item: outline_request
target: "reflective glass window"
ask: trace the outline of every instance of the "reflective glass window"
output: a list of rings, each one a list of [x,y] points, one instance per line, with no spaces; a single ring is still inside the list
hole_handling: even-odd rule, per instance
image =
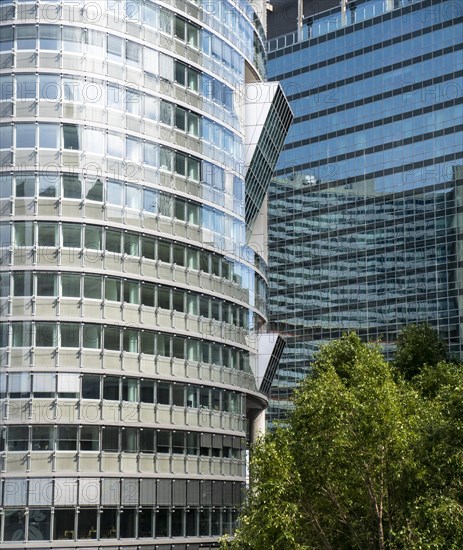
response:
[[[82,378],[82,398],[87,399],[100,399],[101,395],[100,386],[100,377],[96,375],[84,375]]]
[[[57,450],[66,451],[73,451],[77,450],[77,426],[58,426],[57,431]]]
[[[16,99],[21,100],[32,99],[36,99],[36,76],[33,74],[29,75],[16,75]]]
[[[16,148],[31,148],[35,147],[35,139],[36,125],[34,124],[27,123],[23,124],[16,124]]]
[[[53,450],[53,434],[54,428],[47,426],[32,426],[32,451],[49,451]]]
[[[64,272],[61,276],[62,293],[63,297],[80,297],[80,284],[81,278],[80,274],[64,274]]]
[[[55,51],[59,50],[60,34],[60,28],[55,25],[39,25],[39,39],[40,49],[45,50],[50,50]]]
[[[83,327],[82,340],[82,344],[84,348],[88,348],[99,349],[101,348],[101,327],[98,325],[85,324]]]
[[[73,248],[81,248],[81,230],[82,228],[80,224],[74,224],[66,223],[62,225],[62,232],[63,246]]]
[[[80,325],[76,323],[60,323],[61,347],[69,347],[76,348],[80,347],[79,334]]]
[[[21,541],[25,540],[25,526],[26,518],[24,509],[6,508],[4,512],[4,518],[3,523],[4,527],[3,538],[4,541]]]
[[[8,451],[28,451],[29,428],[26,426],[8,426]]]
[[[57,296],[57,276],[55,273],[47,272],[39,272],[36,277],[37,293],[38,296]]]
[[[98,299],[102,299],[101,282],[101,277],[99,276],[86,275],[84,279],[84,297],[87,298]]]
[[[80,449],[83,451],[99,451],[99,428],[96,426],[82,426],[80,436]]]
[[[79,130],[79,126],[72,124],[63,124],[63,145],[64,149],[73,150],[80,150]]]
[[[36,38],[37,30],[35,26],[29,25],[24,25],[16,27],[16,38],[17,48],[20,50],[31,50],[36,49]]]
[[[56,174],[48,173],[40,173],[38,179],[38,190],[39,196],[44,197],[55,197],[58,195],[60,184],[60,177]],[[58,137],[58,125],[56,128],[51,130],[52,138],[55,131],[56,137]],[[51,142],[49,144],[51,147]]]
[[[63,177],[63,194],[64,198],[69,198],[82,199],[82,184],[78,175],[70,174],[64,174]]]

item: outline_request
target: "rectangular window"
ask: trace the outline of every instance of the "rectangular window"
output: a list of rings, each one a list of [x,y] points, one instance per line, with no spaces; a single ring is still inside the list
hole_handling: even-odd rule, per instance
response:
[[[39,272],[37,275],[37,296],[57,296],[57,276],[55,273],[43,272]]]
[[[157,400],[158,404],[169,405],[170,405],[170,384],[163,382],[158,382],[157,387]]]
[[[83,30],[79,28],[69,27],[64,26],[63,29],[63,50],[69,52],[74,52],[76,53],[81,52],[82,48],[81,49],[82,39],[82,34]]]
[[[0,124],[0,149],[9,149],[12,147],[13,143],[13,129],[12,125]]]
[[[119,302],[121,301],[121,282],[119,279],[111,278],[105,278],[105,299],[107,300]]]
[[[76,323],[60,323],[61,346],[67,348],[80,348],[79,336],[80,330],[80,325]]]
[[[32,451],[49,451],[53,450],[53,434],[54,428],[47,426],[32,426]]]
[[[8,426],[8,451],[27,451],[28,449],[29,428],[26,426]]]
[[[155,403],[154,396],[154,383],[149,380],[140,380],[140,401],[146,403]]]
[[[138,186],[126,185],[126,206],[130,208],[141,209],[142,192],[142,188]]]
[[[169,453],[170,451],[170,433],[169,431],[159,430],[156,435],[156,440],[157,446],[156,444],[156,449],[158,453]]]
[[[36,76],[33,74],[29,75],[16,75],[16,99],[21,100],[36,99],[36,89],[37,85]]]
[[[153,453],[155,448],[154,441],[154,430],[150,429],[142,429],[140,432],[140,451],[142,452]]]
[[[139,287],[138,283],[134,283],[126,281],[124,281],[124,302],[132,304],[139,304],[139,293],[138,291]]]
[[[121,254],[121,232],[112,230],[106,230],[106,251]]]
[[[54,373],[33,373],[33,383],[32,387],[33,389],[34,397],[39,398],[44,398],[53,397],[55,393],[55,377]]]
[[[17,272],[13,274],[14,288],[14,296],[33,296],[33,276],[31,272]]]
[[[126,428],[122,430],[122,452],[129,452],[133,453],[137,452],[137,429],[133,428]]]
[[[9,374],[8,379],[8,391],[11,398],[19,398],[30,397],[31,385],[30,387],[31,378],[29,373],[22,372],[18,373],[13,373]]]
[[[130,330],[123,330],[123,349],[127,352],[138,353],[138,331]]]
[[[75,510],[71,509],[57,508],[54,514],[54,529],[53,538],[56,540],[62,540],[69,539],[70,537],[74,538],[75,528]]]
[[[80,280],[81,282],[80,274],[62,274],[61,279],[62,293],[63,297],[80,297]]]
[[[77,398],[79,395],[79,374],[75,373],[58,373],[57,386],[58,398]]]
[[[173,348],[172,353],[174,357],[177,357],[177,359],[185,359],[185,345],[184,347],[185,340],[182,338],[178,336],[174,336],[172,340],[173,340]]]
[[[175,127],[182,131],[186,131],[187,121],[186,112],[183,108],[179,107],[175,107]]]
[[[51,173],[41,173],[38,178],[38,190],[39,196],[46,197],[55,197],[58,195],[60,184],[60,179],[58,175]]]
[[[157,213],[159,209],[159,192],[152,190],[148,189],[144,189],[143,204],[143,209],[149,212],[153,213]],[[146,255],[144,254],[146,258]]]
[[[88,178],[86,184],[86,197],[88,200],[92,200],[100,202],[104,201],[103,200],[103,182],[99,178],[95,180]]]
[[[120,329],[116,327],[105,327],[104,332],[104,348],[109,350],[120,351]]]
[[[58,429],[57,446],[57,450],[66,451],[77,451],[77,426],[58,426],[57,431]]]
[[[122,158],[124,150],[124,141],[121,135],[109,133],[107,137],[107,151],[108,155],[118,158]]]
[[[158,355],[169,357],[170,355],[170,337],[166,335],[162,334],[157,334],[156,337],[156,350]]]
[[[60,32],[59,26],[55,25],[39,25],[39,32],[40,50],[50,50],[55,51],[59,50]]]
[[[102,299],[102,295],[101,284],[102,281],[100,276],[86,275],[84,279],[84,297],[92,299]]]
[[[102,434],[102,450],[108,452],[119,452],[119,432],[118,428],[104,427]]]
[[[185,452],[185,436],[184,432],[173,432],[172,435],[172,451],[173,453],[182,454]]]
[[[119,378],[117,377],[106,376],[103,380],[103,399],[110,400],[114,400],[119,401]]]
[[[64,198],[78,199],[82,199],[82,184],[80,180],[78,175],[69,174],[65,174],[63,177],[63,194]]]
[[[36,347],[54,347],[58,345],[57,336],[57,326],[55,323],[51,323],[38,322],[36,325]]]
[[[100,381],[100,377],[96,375],[84,375],[82,378],[82,399],[101,399]]]
[[[36,179],[34,175],[28,176],[22,176],[16,175],[16,183],[15,187],[16,191],[16,197],[32,197],[35,195],[35,191]]]
[[[97,349],[101,349],[101,327],[98,325],[86,324],[83,326],[82,339],[82,344],[84,348]]]
[[[85,226],[85,248],[97,250],[102,250],[102,235],[103,231],[101,227],[93,226]]]
[[[81,248],[81,224],[76,224],[64,223],[62,227],[63,247],[76,248]]]
[[[80,439],[80,451],[99,451],[99,428],[96,426],[82,426],[81,430]]]
[[[173,405],[183,407],[185,406],[185,387],[182,385],[178,384],[174,384],[173,387]]]
[[[16,148],[34,148],[36,144],[35,135],[36,129],[36,125],[29,123],[22,123],[16,125]]]
[[[120,38],[109,34],[107,45],[107,52],[110,59],[117,60],[122,57],[123,45],[123,40]]]
[[[13,347],[30,347],[32,344],[32,327],[31,323],[26,323],[16,322],[12,324],[13,332]]]
[[[16,34],[17,50],[36,50],[36,36],[37,30],[35,25],[21,25],[16,28]]]
[[[157,252],[158,256],[158,259],[163,262],[170,263],[171,261],[170,253],[171,249],[169,243],[162,241],[158,241],[158,248]]]
[[[58,226],[56,224],[52,223],[39,222],[38,227],[38,245],[43,246],[56,247],[58,244],[57,234],[57,230]]]
[[[188,68],[188,81],[187,86],[189,90],[197,93],[199,90],[199,73],[194,69]]]
[[[57,150],[59,147],[60,127],[56,124],[47,124],[39,123],[39,146],[42,148]],[[56,196],[56,188],[54,188],[54,193],[51,195],[44,195],[47,196]]]
[[[157,294],[158,298],[158,307],[159,307],[163,309],[171,309],[170,298],[170,291],[168,288],[160,287],[159,286]]]
[[[182,86],[186,86],[186,66],[181,63],[177,61],[175,61],[175,82]]]
[[[72,124],[63,124],[63,143],[64,149],[73,150],[80,150],[79,130],[79,126]]]
[[[142,332],[141,335],[141,344],[140,352],[146,354],[153,355],[155,354],[154,341],[154,337],[153,333],[149,332]]]
[[[141,50],[140,45],[134,42],[128,41],[126,43],[126,59],[129,63],[134,64],[139,64],[141,60]]]

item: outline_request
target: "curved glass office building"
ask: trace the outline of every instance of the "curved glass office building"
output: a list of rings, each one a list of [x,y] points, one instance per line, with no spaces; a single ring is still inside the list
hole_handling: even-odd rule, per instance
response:
[[[340,337],[342,333],[353,329],[366,340],[380,341],[390,357],[400,329],[410,323],[427,322],[439,331],[454,357],[463,357],[461,252],[463,167],[463,88],[462,57],[463,3],[450,0],[355,0],[305,19],[300,32],[278,37],[269,43],[268,73],[281,81],[296,115],[278,165],[270,197],[270,318],[279,331],[287,336],[287,346],[272,392],[272,418],[284,416],[290,406],[289,397],[295,385],[306,374],[314,354],[322,343]]]
[[[259,431],[267,399],[260,382],[272,373],[258,356],[259,340],[250,336],[265,327],[266,275],[265,252],[254,229],[269,181],[260,181],[257,207],[247,216],[245,151],[262,150],[258,137],[270,132],[281,146],[290,121],[290,110],[278,86],[264,83],[263,25],[247,1],[63,0],[1,0],[0,4],[1,272],[0,310],[1,486],[1,548],[110,548],[191,549],[213,547],[221,534],[233,532],[244,484],[246,439]],[[255,128],[253,145],[248,144],[245,116],[250,88],[259,91],[261,126]]]

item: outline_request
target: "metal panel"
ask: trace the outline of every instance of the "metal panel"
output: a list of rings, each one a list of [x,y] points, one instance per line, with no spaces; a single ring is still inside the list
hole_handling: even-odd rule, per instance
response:
[[[200,480],[189,480],[187,483],[187,497],[186,502],[187,506],[200,506]]]
[[[156,479],[142,479],[140,485],[140,505],[154,505],[156,502]]]
[[[55,479],[54,500],[54,505],[77,505],[77,480],[74,478],[59,478]]]
[[[214,481],[212,487],[212,504],[215,506],[221,506],[223,503],[223,482],[219,481]]]
[[[206,480],[201,482],[201,505],[204,506],[211,506],[212,504],[212,481],[208,480]]]
[[[175,506],[184,506],[186,503],[186,480],[173,480],[172,491],[172,504]]]
[[[26,506],[27,490],[27,479],[6,479],[4,483],[4,506]]]
[[[119,479],[115,478],[108,478],[102,480],[101,498],[101,505],[110,505],[115,506],[120,504],[120,483]]]
[[[79,505],[100,505],[100,480],[97,478],[81,478],[79,481]]]
[[[122,505],[138,505],[138,479],[122,479]]]
[[[172,479],[159,479],[157,483],[157,506],[170,506],[172,502],[171,487],[172,483]]]

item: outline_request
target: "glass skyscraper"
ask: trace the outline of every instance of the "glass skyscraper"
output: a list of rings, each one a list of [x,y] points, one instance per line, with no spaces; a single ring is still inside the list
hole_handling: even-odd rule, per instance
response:
[[[449,0],[358,0],[305,19],[301,30],[269,40],[269,74],[282,82],[295,117],[278,164],[269,200],[270,254],[270,316],[272,324],[288,341],[272,390],[271,418],[283,417],[290,406],[289,397],[296,383],[306,374],[314,353],[322,343],[340,336],[344,331],[355,330],[365,339],[381,341],[389,357],[400,329],[408,323],[429,322],[446,340],[453,355],[462,357],[462,261],[463,109],[463,3]]]
[[[265,83],[264,2],[258,2],[255,10],[247,0],[184,0],[168,2],[149,0],[0,0],[0,210],[1,215],[0,328],[0,547],[7,549],[89,548],[178,550],[217,547],[218,537],[234,529],[245,480],[245,446],[263,428],[267,395],[282,341],[262,335],[266,319],[266,254],[262,228],[270,175],[291,120],[291,112],[278,84]]]

